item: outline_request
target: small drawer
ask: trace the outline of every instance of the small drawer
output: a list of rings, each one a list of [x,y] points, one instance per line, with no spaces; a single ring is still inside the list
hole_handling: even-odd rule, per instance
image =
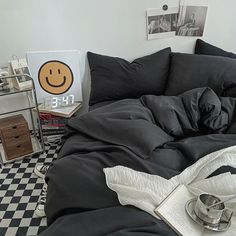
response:
[[[16,135],[12,137],[7,138],[3,140],[3,144],[5,147],[9,147],[20,144],[23,142],[31,142],[31,139],[29,134],[24,134],[22,135]]]
[[[5,139],[4,144],[4,148],[6,156],[6,159],[9,160],[19,157],[24,155],[29,154],[33,152],[31,140],[30,135],[22,135],[19,137],[15,137],[7,139]]]
[[[6,127],[1,129],[1,133],[3,138],[6,139],[13,137],[21,135],[19,136],[21,136],[25,134],[29,133],[28,127],[26,123],[21,123],[23,124],[18,124]]]

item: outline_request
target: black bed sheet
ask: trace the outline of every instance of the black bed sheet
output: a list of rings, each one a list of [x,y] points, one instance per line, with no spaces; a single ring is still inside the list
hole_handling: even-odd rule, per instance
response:
[[[126,207],[120,205],[116,194],[106,186],[103,168],[121,165],[140,171],[161,176],[168,179],[176,175],[205,155],[214,151],[231,146],[236,144],[236,98],[219,98],[210,88],[199,88],[187,92],[177,97],[157,96],[150,95],[144,96],[139,99],[125,99],[96,109],[78,118],[72,118],[68,123],[66,140],[59,155],[59,160],[53,163],[47,174],[48,190],[46,209],[49,226],[47,230],[43,232],[41,236],[80,235],[91,236],[110,235],[114,236],[145,235],[164,235],[168,236],[177,235],[168,226],[145,212],[130,206]],[[229,170],[235,173],[235,169],[225,167],[218,170],[217,174]]]

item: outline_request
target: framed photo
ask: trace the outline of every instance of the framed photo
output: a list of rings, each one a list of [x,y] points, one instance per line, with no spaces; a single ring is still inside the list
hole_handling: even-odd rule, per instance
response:
[[[169,37],[174,37],[176,33],[177,22],[178,16],[178,12],[179,8],[173,7],[165,11],[162,9],[148,9],[147,12],[147,36],[148,40]]]
[[[182,0],[180,3],[180,11],[178,20],[177,27],[176,35],[181,36],[194,36],[199,37],[203,36],[206,20],[208,8],[207,4],[206,6],[206,1],[200,0]]]
[[[11,68],[14,75],[22,74],[26,74],[30,75],[30,74],[27,62],[25,58],[21,59],[17,59],[10,61]],[[14,87],[20,90],[30,88],[32,87],[32,84],[31,79],[25,76],[17,76],[13,82],[13,87]]]
[[[75,101],[82,102],[82,94],[80,73],[79,58],[79,51],[75,50],[67,50],[65,51],[52,51],[30,52],[27,53],[27,58],[30,71],[31,75],[34,79],[38,102],[43,103],[45,98],[55,97],[59,97],[67,95],[74,95]]]

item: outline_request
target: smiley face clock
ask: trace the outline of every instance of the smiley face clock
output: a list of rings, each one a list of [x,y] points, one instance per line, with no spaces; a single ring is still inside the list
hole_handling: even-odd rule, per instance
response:
[[[74,101],[82,102],[82,94],[80,72],[79,62],[79,58],[80,54],[77,50],[71,50],[67,51],[57,51],[35,52],[27,52],[27,59],[31,76],[34,78],[35,85],[38,101],[40,103],[44,103],[46,102],[51,104],[52,108],[57,108],[55,107],[70,105],[74,103]]]

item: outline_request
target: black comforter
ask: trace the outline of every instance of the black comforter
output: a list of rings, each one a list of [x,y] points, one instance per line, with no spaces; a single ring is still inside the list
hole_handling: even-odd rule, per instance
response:
[[[176,175],[205,155],[209,153],[229,146],[236,145],[236,98],[219,98],[210,88],[199,88],[185,93],[176,97],[146,95],[138,99],[126,99],[94,110],[80,117],[72,118],[69,122],[67,130],[66,140],[59,154],[59,159],[52,165],[47,174],[48,190],[46,209],[49,226],[47,230],[43,232],[42,236],[80,235],[91,236],[110,235],[114,236],[149,235],[176,235],[167,225],[148,214],[133,207],[124,207],[119,204],[116,194],[106,186],[103,168],[121,165],[152,174],[159,175],[168,179]],[[220,171],[235,171],[225,166]]]

